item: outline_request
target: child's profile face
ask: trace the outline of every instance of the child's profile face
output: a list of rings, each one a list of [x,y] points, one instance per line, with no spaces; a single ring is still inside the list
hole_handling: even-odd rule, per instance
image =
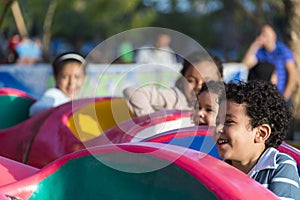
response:
[[[246,104],[239,104],[233,101],[229,100],[227,101],[223,101],[220,105],[219,111],[217,117],[217,124],[215,132],[214,137],[215,142],[218,149],[219,156],[224,159],[229,160],[240,162],[246,162],[252,159],[257,156],[257,148],[254,141],[257,128],[252,128],[250,124],[250,117],[246,113]]]
[[[203,84],[205,81],[214,80],[216,81],[220,79],[218,70],[214,62],[207,61],[203,61],[201,62],[195,63],[187,69],[184,75],[183,75],[186,79],[188,83],[188,88],[187,86],[186,90],[189,90],[184,93],[189,94],[196,93],[201,89]],[[188,94],[188,98],[190,98],[189,96]],[[192,96],[194,95],[189,95]]]
[[[75,94],[78,94],[84,82],[85,76],[84,70],[80,63],[76,62],[67,62],[63,67],[57,76],[55,80],[56,80],[56,84],[59,89],[67,96],[72,99],[73,99]]]
[[[214,126],[216,125],[216,119],[219,107],[218,100],[219,95],[218,94],[207,91],[203,91],[197,96],[199,108],[197,109],[196,110],[193,116],[193,119],[195,123],[199,125]]]

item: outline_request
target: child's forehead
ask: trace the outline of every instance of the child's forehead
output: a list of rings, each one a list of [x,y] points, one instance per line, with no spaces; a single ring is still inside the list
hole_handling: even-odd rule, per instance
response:
[[[203,91],[202,91],[197,95],[198,99],[200,99],[209,98],[214,100],[219,97],[219,94],[216,92],[211,91],[207,90]]]
[[[240,104],[234,101],[234,100],[229,99],[221,102],[220,107],[220,112],[223,112],[224,115],[226,112],[226,116],[228,114],[238,116],[245,115],[246,113],[246,108],[247,104],[246,103],[242,103]]]

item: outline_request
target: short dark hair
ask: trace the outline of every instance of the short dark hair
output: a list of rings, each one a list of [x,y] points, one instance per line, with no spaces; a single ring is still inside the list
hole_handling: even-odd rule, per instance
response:
[[[291,119],[292,115],[292,110],[278,90],[276,86],[268,82],[260,80],[253,80],[248,82],[244,82],[240,81],[236,83],[230,82],[226,84],[226,99],[231,100],[239,104],[246,103],[246,113],[250,118],[250,124],[253,128],[263,124],[268,124],[271,128],[271,133],[269,137],[266,142],[266,147],[272,147],[277,148],[282,142],[286,135],[288,131],[289,123]]]
[[[220,81],[217,81],[211,80],[209,81],[208,81],[204,83],[203,84],[197,95],[199,95],[203,92],[207,91],[218,94],[220,97],[222,94],[225,95],[225,89],[224,82]]]
[[[193,63],[201,62],[205,61],[214,62],[216,65],[220,74],[221,74],[221,78],[223,75],[223,65],[221,59],[220,59],[215,55],[211,53],[209,53],[202,51],[197,51],[190,54],[185,58],[183,60],[183,67],[181,71],[181,75],[182,73],[183,77],[189,67],[193,67]]]
[[[76,52],[66,52],[57,56],[54,60],[52,64],[53,73],[56,78],[57,76],[61,70],[63,66],[67,63],[72,62],[76,62],[82,64],[84,71],[85,74],[86,72],[86,62],[82,55]]]
[[[247,81],[254,80],[261,80],[270,81],[273,73],[274,73],[275,69],[275,65],[271,63],[267,62],[258,62],[254,67],[249,70],[248,77]]]
[[[225,83],[221,81],[217,81],[211,80],[204,83],[203,84],[201,88],[197,93],[197,99],[201,93],[206,92],[210,92],[218,95],[217,102],[218,103],[225,98]],[[198,100],[194,107],[196,111],[198,108],[199,104]]]

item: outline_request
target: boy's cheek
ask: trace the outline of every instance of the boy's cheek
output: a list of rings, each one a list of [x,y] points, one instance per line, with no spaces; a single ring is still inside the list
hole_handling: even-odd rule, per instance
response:
[[[220,134],[215,131],[213,133],[213,140],[216,142],[220,136]]]

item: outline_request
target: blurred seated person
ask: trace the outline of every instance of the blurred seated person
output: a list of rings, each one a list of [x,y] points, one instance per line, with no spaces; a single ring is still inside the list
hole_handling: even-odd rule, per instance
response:
[[[18,58],[18,54],[16,50],[16,47],[22,40],[21,36],[17,33],[15,33],[15,35],[14,33],[10,39],[9,38],[7,49],[8,47],[9,52],[8,57],[8,63],[14,63],[16,62]]]
[[[277,75],[275,69],[275,65],[271,63],[267,62],[258,62],[253,68],[249,69],[248,78],[247,80],[249,81],[254,80],[263,80],[268,81],[275,85],[276,85],[278,80]]]
[[[30,107],[30,111],[29,115],[33,116],[41,112],[50,108],[55,107],[68,102],[74,99],[75,95],[78,94],[82,86],[83,86],[86,75],[86,66],[85,60],[82,56],[77,53],[69,52],[71,53],[64,53],[56,57],[52,64],[53,74],[55,81],[55,88],[51,88],[47,90],[40,99],[39,99]]]
[[[176,82],[174,87],[159,87],[155,85],[149,85],[141,87],[132,86],[124,89],[123,92],[124,97],[126,100],[129,107],[134,115],[139,116],[145,115],[161,110],[170,110],[174,109],[183,110],[193,110],[195,103],[197,100],[196,95],[201,88],[204,82],[211,80],[221,80],[223,66],[219,59],[215,56],[211,57],[208,53],[200,52],[194,52],[184,59],[183,63],[183,67],[181,71],[181,75]]]
[[[41,45],[41,41],[38,39],[32,40],[27,37],[25,37],[16,47],[16,51],[18,55],[17,64],[24,65],[28,65],[35,64],[40,61],[41,61],[42,54]]]
[[[159,64],[164,65],[173,64],[177,64],[176,56],[172,49],[170,47],[171,38],[168,34],[164,33],[159,33],[156,37],[154,43],[154,45],[148,46],[144,46],[137,50],[136,61],[136,63],[147,64]]]
[[[278,79],[277,84],[278,89],[283,95],[286,101],[289,102],[293,93],[297,83],[297,79],[296,75],[297,69],[293,53],[288,46],[277,39],[277,35],[274,29],[270,25],[266,24],[262,26],[260,34],[257,37],[251,44],[243,58],[242,63],[246,65],[249,69],[256,65],[259,62],[270,62],[275,66]]]

